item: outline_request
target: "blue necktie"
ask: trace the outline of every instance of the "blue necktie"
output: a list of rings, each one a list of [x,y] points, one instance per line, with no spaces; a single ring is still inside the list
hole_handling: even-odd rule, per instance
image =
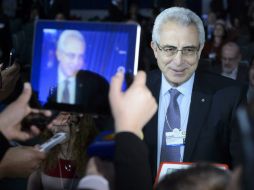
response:
[[[64,82],[64,86],[62,99],[62,103],[69,103],[70,101],[70,96],[68,87],[69,83],[70,82],[66,79]]]
[[[169,90],[170,96],[170,102],[167,111],[165,119],[162,139],[161,153],[160,162],[170,162],[168,161],[179,162],[180,160],[180,146],[170,146],[166,145],[166,132],[172,132],[173,128],[174,130],[175,128],[180,130],[180,113],[179,106],[177,100],[177,99],[180,94],[181,93],[177,90],[175,89],[171,89]]]

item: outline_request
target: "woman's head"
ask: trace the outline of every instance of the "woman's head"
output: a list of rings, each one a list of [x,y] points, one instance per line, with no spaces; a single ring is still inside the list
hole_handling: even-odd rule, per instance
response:
[[[88,159],[86,152],[87,147],[98,133],[98,131],[95,126],[94,120],[93,120],[92,116],[85,114],[82,117],[80,114],[74,113],[61,112],[52,122],[52,126],[50,130],[48,130],[43,133],[43,137],[45,140],[48,139],[56,133],[59,132],[65,132],[69,133],[70,137],[68,141],[64,142],[64,144],[57,145],[57,146],[50,150],[46,160],[43,165],[43,168],[48,169],[54,167],[57,162],[58,157],[62,150],[63,146],[68,147],[68,150],[71,154],[71,158],[76,164],[79,175],[84,171],[86,163]]]
[[[227,35],[227,33],[224,21],[218,20],[217,20],[214,26],[213,36],[215,37],[219,37],[223,39],[225,39]]]
[[[78,131],[79,129],[79,124],[82,117],[75,113],[61,112],[60,112],[58,116],[53,120],[51,124],[52,126],[50,129],[50,131],[52,134],[53,135],[58,132],[65,132],[70,133],[70,135],[76,134],[72,132],[74,131]]]

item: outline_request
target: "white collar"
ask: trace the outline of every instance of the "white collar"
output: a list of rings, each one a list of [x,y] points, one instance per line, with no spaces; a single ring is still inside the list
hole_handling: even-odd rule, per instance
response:
[[[68,82],[73,82],[75,80],[75,76],[70,77],[66,77],[60,69],[60,67],[58,67],[58,83],[60,83],[66,80],[70,81]]]
[[[221,74],[226,77],[233,79],[236,79],[237,77],[238,68],[237,66],[234,70],[233,69],[231,73],[222,72]]]
[[[164,95],[172,88],[174,88],[178,90],[181,94],[185,96],[193,94],[192,93],[193,86],[195,75],[195,73],[192,74],[192,75],[187,81],[180,85],[175,88],[176,87],[174,87],[168,82],[163,74],[162,75],[161,91],[162,95]]]

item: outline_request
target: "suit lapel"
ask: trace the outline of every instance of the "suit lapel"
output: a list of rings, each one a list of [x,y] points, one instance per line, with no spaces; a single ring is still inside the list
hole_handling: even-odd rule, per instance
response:
[[[183,161],[190,161],[191,157],[196,145],[198,137],[200,134],[201,129],[205,124],[208,115],[212,97],[210,93],[205,93],[206,89],[205,90],[205,86],[202,85],[203,82],[196,77],[194,83],[191,101],[190,107],[189,116],[187,127],[185,144],[185,148]]]
[[[83,97],[80,96],[80,93],[83,87],[83,85],[80,81],[78,76],[77,74],[75,81],[76,79],[75,94],[75,100],[76,104],[82,103],[81,102]]]

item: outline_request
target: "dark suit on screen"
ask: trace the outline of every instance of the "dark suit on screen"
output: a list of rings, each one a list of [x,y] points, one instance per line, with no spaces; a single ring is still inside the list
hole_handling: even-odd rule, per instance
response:
[[[99,75],[90,71],[87,71],[81,70],[77,73],[76,78],[76,91],[75,104],[77,104],[84,108],[85,113],[86,112],[94,112],[99,113],[97,112],[105,113],[109,112],[108,96],[109,86],[109,85],[106,79]],[[57,87],[55,86],[50,89],[50,90],[48,98],[49,103],[56,102],[57,98]]]
[[[240,154],[241,146],[239,140],[239,133],[238,128],[235,124],[235,112],[238,106],[241,102],[246,100],[245,89],[235,81],[216,74],[196,71],[193,87],[188,123],[187,124],[185,146],[183,161],[187,162],[206,161],[218,163],[226,163],[231,167],[240,162],[241,152]],[[154,178],[156,174],[157,162],[157,141],[158,111],[155,115],[144,128],[144,139],[148,146],[150,153],[150,162]],[[147,83],[148,87],[152,92],[158,102],[159,102],[159,98],[161,82],[161,72],[157,70],[148,74]]]

